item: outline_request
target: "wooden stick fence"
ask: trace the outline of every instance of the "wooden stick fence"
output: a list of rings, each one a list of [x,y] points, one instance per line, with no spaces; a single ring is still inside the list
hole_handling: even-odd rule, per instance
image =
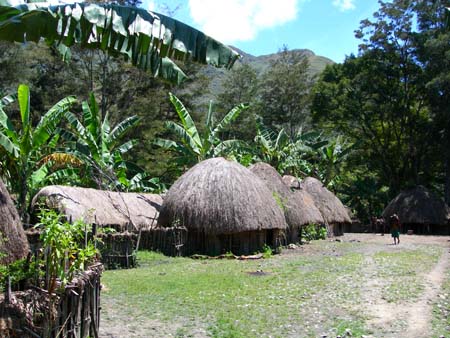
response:
[[[9,337],[76,338],[98,338],[100,319],[100,296],[101,288],[100,279],[104,266],[100,263],[96,263],[83,272],[79,273],[62,291],[56,294],[50,294],[45,290],[37,287],[33,287],[25,291],[9,292],[5,295],[0,297],[0,337]]]

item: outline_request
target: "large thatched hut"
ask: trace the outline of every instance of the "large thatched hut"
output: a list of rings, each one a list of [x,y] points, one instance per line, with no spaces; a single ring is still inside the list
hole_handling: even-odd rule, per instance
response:
[[[51,209],[57,210],[69,220],[73,221],[81,219],[89,223],[94,223],[100,226],[106,226],[114,228],[119,231],[126,231],[145,230],[156,226],[156,222],[162,202],[161,196],[154,194],[132,193],[127,193],[97,190],[96,189],[65,186],[47,186],[40,190],[34,197],[32,201],[32,209],[35,214],[41,206]]]
[[[25,258],[29,251],[29,247],[19,215],[5,186],[0,179],[0,264],[8,264],[18,259]]]
[[[423,186],[418,186],[402,192],[393,199],[385,208],[382,215],[385,220],[389,220],[390,216],[394,214],[398,214],[403,231],[412,230],[416,233],[423,234],[442,234],[446,235],[450,234],[449,217],[449,209],[444,201]]]
[[[179,178],[169,190],[166,195],[162,206],[158,223],[162,226],[183,226],[188,229],[187,238],[183,244],[182,253],[187,256],[196,253],[215,255],[230,252],[237,254],[251,254],[262,249],[264,245],[277,246],[281,236],[287,227],[283,213],[272,194],[263,182],[249,170],[238,163],[221,158],[214,158],[202,162],[196,165]]]
[[[314,203],[320,211],[327,226],[327,230],[328,236],[334,236],[342,235],[344,231],[344,227],[352,222],[345,207],[339,199],[318,180],[312,177],[307,177],[300,183],[300,187],[312,196]]]
[[[309,224],[320,224],[325,222],[319,211],[315,206],[311,197],[305,191],[292,192],[284,182],[280,174],[271,166],[269,164],[260,162],[249,167],[249,170],[262,179],[272,193],[278,200],[282,204],[288,226],[288,229],[286,237],[287,243],[295,243],[299,242],[301,233],[301,226]]]

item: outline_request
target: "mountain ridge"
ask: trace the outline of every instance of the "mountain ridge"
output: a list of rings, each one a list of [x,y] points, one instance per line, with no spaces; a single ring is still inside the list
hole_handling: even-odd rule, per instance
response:
[[[223,85],[222,85],[229,71],[222,68],[216,68],[212,66],[207,66],[201,68],[200,72],[203,76],[207,77],[209,81],[209,86],[207,92],[195,99],[194,105],[202,106],[206,104],[211,100],[217,99],[218,94],[222,91]],[[233,46],[229,46],[243,57],[237,60],[233,68],[239,67],[243,64],[247,64],[253,67],[259,78],[270,67],[271,63],[277,60],[281,56],[281,52],[273,53],[259,56],[255,56]],[[310,74],[313,76],[320,74],[324,70],[327,65],[336,63],[330,59],[323,56],[317,55],[312,51],[308,49],[293,49],[286,52],[291,53],[306,55],[310,64]]]

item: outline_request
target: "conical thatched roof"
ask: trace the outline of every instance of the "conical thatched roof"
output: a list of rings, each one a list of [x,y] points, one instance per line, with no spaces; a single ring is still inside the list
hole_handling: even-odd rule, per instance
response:
[[[295,177],[290,175],[284,175],[282,178],[283,181],[285,185],[289,187],[290,189],[294,189],[295,190],[300,189],[300,184],[299,180]]]
[[[105,191],[87,188],[83,188],[66,186],[47,186],[39,191],[33,199],[32,204],[33,209],[37,209],[39,204],[43,204],[48,208],[55,209],[66,216],[69,220],[75,221],[81,218],[90,223],[96,223],[97,225],[118,227],[122,230],[131,230],[146,229],[156,226],[156,222],[162,202],[161,196],[154,194],[128,193]]]
[[[278,195],[285,208],[285,214],[288,225],[293,226],[300,226],[311,223],[323,223],[324,221],[319,211],[315,206],[311,197],[304,192],[300,193],[293,193],[285,183],[275,168],[266,163],[259,162],[249,167],[249,170],[262,179],[272,193]]]
[[[396,214],[398,215],[401,223],[406,224],[410,223],[421,224],[427,224],[446,225],[449,219],[449,210],[444,201],[421,185],[416,187],[402,192],[393,199],[388,205],[383,212],[383,218],[388,219],[391,215]]]
[[[312,196],[306,191],[302,189],[293,191],[295,204],[302,212],[304,220],[308,221],[302,224],[311,224],[309,223],[321,224],[325,223],[324,217],[319,209],[316,205]]]
[[[312,177],[306,177],[301,183],[301,188],[311,195],[313,199],[315,204],[320,211],[324,219],[327,224],[340,223],[351,223],[351,220],[344,206],[341,201],[318,180]]]
[[[283,212],[277,204],[272,194],[262,181],[250,171],[238,163],[220,158],[212,158],[204,161],[196,165],[180,177],[169,190],[165,196],[158,223],[163,226],[169,226],[175,224],[185,226],[189,229],[203,230],[210,234],[228,234],[266,229],[286,229],[286,224]]]
[[[8,264],[18,259],[26,257],[29,251],[28,243],[20,218],[8,192],[2,181],[0,179],[0,264]]]

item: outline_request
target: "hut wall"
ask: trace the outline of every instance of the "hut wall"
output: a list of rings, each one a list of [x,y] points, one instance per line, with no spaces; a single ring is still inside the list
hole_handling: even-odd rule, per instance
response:
[[[344,223],[333,223],[332,225],[331,223],[332,232],[333,236],[340,236],[344,235],[344,231],[345,225]]]
[[[128,232],[121,233],[101,234],[97,235],[99,240],[97,245],[100,252],[102,262],[107,269],[124,268],[131,268],[136,266],[136,250],[138,235]]]
[[[272,230],[250,231],[232,234],[210,235],[205,234],[201,231],[190,230],[187,235],[187,239],[183,249],[183,254],[188,256],[195,254],[203,254],[213,256],[215,256],[231,252],[236,255],[250,255],[263,250],[264,245],[268,245],[275,249],[282,244],[281,236],[281,232],[276,230]]]
[[[301,240],[301,227],[293,227],[289,226],[286,232],[286,234],[284,238],[283,239],[283,245],[287,245],[292,243],[295,244],[300,242]]]
[[[184,244],[186,243],[187,235],[187,229],[183,227],[174,227],[172,228],[155,228],[147,230],[142,230],[140,234],[139,247],[140,250],[149,250],[161,252],[165,255],[170,256],[179,256],[183,255],[184,249]]]
[[[35,288],[0,296],[0,337],[45,337],[54,338],[58,337],[77,338],[98,337],[100,318],[100,294],[101,288],[100,279],[103,268],[102,264],[98,263],[77,276],[70,284],[66,286],[63,292],[51,302],[47,291],[36,287]],[[54,316],[50,316],[49,308],[53,309]]]
[[[404,223],[406,224],[402,224],[402,232],[406,233],[409,230],[413,230],[414,235],[415,234],[428,235],[450,235],[450,224],[444,225],[431,224],[411,223]]]

